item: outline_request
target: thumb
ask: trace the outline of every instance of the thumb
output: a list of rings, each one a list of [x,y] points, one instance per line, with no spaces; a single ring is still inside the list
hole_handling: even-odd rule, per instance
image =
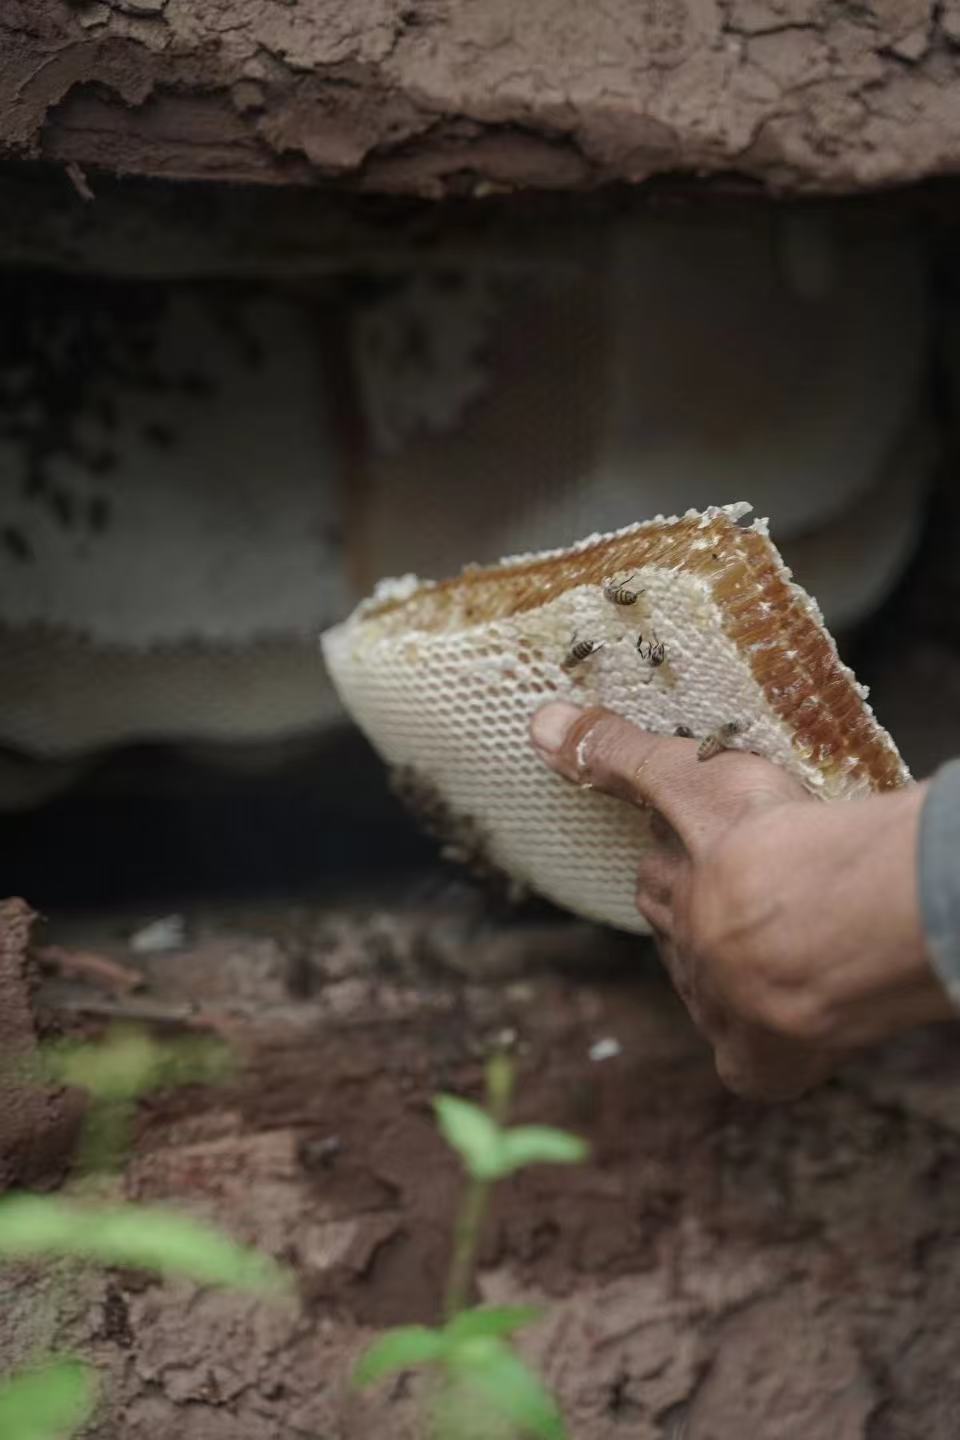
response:
[[[759,756],[728,750],[704,765],[697,759],[697,741],[653,734],[602,708],[580,709],[565,702],[553,702],[538,710],[531,721],[531,739],[539,754],[552,769],[577,784],[592,787],[640,806],[656,808],[691,852],[704,846],[721,830],[751,811],[805,796],[805,791],[792,777]]]

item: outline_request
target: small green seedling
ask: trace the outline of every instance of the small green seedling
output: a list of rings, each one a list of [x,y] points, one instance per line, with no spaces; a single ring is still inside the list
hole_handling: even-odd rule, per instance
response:
[[[130,1147],[130,1134],[138,1097],[151,1091],[192,1083],[216,1083],[226,1078],[233,1068],[232,1058],[224,1045],[208,1037],[188,1037],[160,1042],[136,1028],[117,1027],[97,1045],[69,1040],[50,1044],[42,1048],[35,1069],[40,1077],[86,1090],[89,1100],[78,1163],[81,1172],[102,1174],[119,1168]]]
[[[270,1259],[231,1241],[214,1228],[167,1211],[132,1204],[109,1205],[70,1201],[51,1196],[16,1194],[0,1200],[0,1260],[56,1256],[187,1276],[203,1284],[218,1284],[263,1293],[281,1293],[289,1288],[282,1271]]]
[[[36,1258],[81,1261],[187,1276],[202,1284],[225,1286],[269,1296],[290,1294],[289,1276],[269,1258],[236,1243],[212,1227],[178,1214],[134,1204],[102,1204],[79,1186],[75,1198],[17,1193],[0,1199],[0,1262]],[[34,1070],[35,1076],[76,1085],[88,1091],[89,1103],[83,1159],[88,1170],[115,1166],[126,1144],[136,1096],[158,1086],[220,1077],[228,1061],[224,1049],[205,1040],[162,1045],[137,1032],[122,1031],[95,1046],[70,1043],[46,1048]],[[92,1414],[96,1398],[96,1377],[91,1367],[64,1355],[38,1359],[32,1367],[0,1382],[0,1440],[67,1440]]]
[[[96,1392],[95,1378],[89,1367],[69,1359],[61,1359],[22,1373],[0,1384],[0,1435],[18,1440],[57,1440],[72,1433],[89,1419],[94,1407]]]
[[[589,1152],[582,1139],[544,1126],[504,1127],[513,1083],[513,1068],[506,1056],[497,1055],[488,1063],[486,1110],[454,1096],[440,1095],[434,1102],[441,1134],[463,1160],[469,1179],[456,1226],[445,1300],[445,1322],[441,1327],[405,1326],[387,1332],[368,1348],[354,1371],[354,1384],[362,1387],[399,1372],[428,1366],[439,1380],[433,1396],[433,1430],[443,1440],[471,1437],[534,1436],[542,1440],[566,1440],[563,1419],[553,1397],[513,1348],[512,1337],[543,1314],[537,1306],[467,1307],[485,1215],[493,1185],[519,1169],[538,1163],[569,1164],[582,1162]]]

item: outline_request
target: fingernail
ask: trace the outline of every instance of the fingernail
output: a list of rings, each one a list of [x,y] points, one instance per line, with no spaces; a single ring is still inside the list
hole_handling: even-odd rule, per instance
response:
[[[580,717],[581,711],[577,707],[564,702],[556,702],[547,705],[536,712],[531,723],[531,737],[535,746],[547,755],[553,755],[561,749],[572,726]]]

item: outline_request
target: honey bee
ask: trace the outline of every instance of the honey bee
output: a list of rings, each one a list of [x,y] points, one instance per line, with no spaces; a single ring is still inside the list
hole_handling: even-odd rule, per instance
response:
[[[641,658],[653,668],[657,668],[663,664],[666,657],[665,644],[654,637],[653,639],[645,641],[641,633],[636,640],[636,649]]]
[[[743,722],[737,721],[730,721],[720,726],[701,741],[697,753],[697,760],[704,761],[710,759],[724,750],[730,748],[731,743],[745,728]]]
[[[569,650],[561,663],[562,668],[569,671],[575,668],[602,648],[605,642],[593,640],[578,640],[574,634]]]
[[[615,605],[624,606],[634,605],[644,590],[635,590],[628,588],[626,581],[621,583],[611,580],[603,586],[603,597]],[[627,577],[627,581],[634,579],[632,575]]]

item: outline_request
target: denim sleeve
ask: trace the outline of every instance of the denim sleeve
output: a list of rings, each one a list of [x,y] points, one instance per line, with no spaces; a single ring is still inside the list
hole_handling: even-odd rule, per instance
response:
[[[920,818],[918,865],[921,915],[929,956],[952,1000],[960,1007],[960,758],[944,766],[931,781]]]

